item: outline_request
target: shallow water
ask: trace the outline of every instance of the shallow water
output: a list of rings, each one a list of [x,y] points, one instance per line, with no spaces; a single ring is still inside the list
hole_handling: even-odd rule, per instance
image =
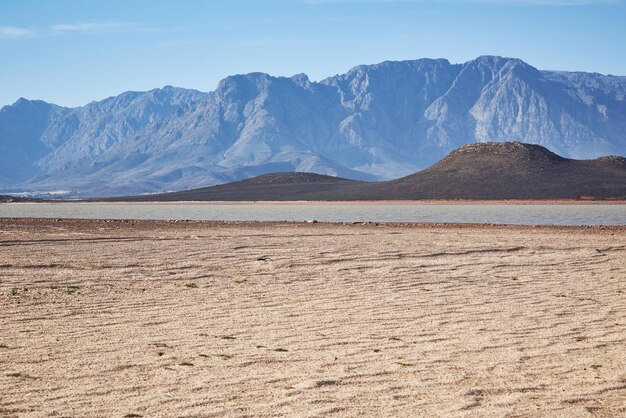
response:
[[[360,221],[383,222],[452,222],[469,223],[582,225],[626,225],[626,205],[576,204],[543,205],[537,204],[347,204],[181,204],[60,203],[12,203],[0,205],[0,217],[78,218],[93,219],[193,220],[288,221],[302,221],[312,219],[320,221],[349,222]]]

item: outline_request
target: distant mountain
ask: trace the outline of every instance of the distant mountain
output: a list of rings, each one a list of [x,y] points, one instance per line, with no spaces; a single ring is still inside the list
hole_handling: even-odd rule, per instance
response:
[[[382,180],[400,177],[431,165],[461,145],[478,142],[515,140],[543,145],[568,158],[591,158],[612,154],[623,154],[626,149],[626,78],[596,74],[541,71],[517,59],[486,56],[461,64],[451,64],[445,59],[424,59],[355,67],[347,73],[313,83],[303,74],[287,78],[258,73],[228,77],[220,82],[216,90],[208,93],[171,87],[143,92],[131,92],[76,108],[65,108],[38,101],[21,100],[0,110],[0,191],[72,191],[79,196],[106,196],[180,190],[228,182],[270,172],[310,172],[362,180]]]
[[[626,199],[626,158],[614,156],[604,157],[592,160],[574,160],[561,157],[541,146],[516,142],[489,142],[462,146],[431,167],[411,175],[395,180],[380,182],[364,182],[306,173],[280,173],[268,174],[245,180],[211,187],[172,193],[113,199],[128,201],[236,201],[272,200],[283,201],[306,200],[402,200],[425,199],[547,199],[562,198],[573,199],[586,198],[605,199],[609,198]]]
[[[45,200],[43,199],[36,199],[21,197],[4,195],[0,195],[0,203],[18,203],[39,202],[45,202]]]

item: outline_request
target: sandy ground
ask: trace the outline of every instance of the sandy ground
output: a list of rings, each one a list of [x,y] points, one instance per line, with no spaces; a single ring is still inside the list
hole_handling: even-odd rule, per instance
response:
[[[0,228],[0,416],[148,417],[159,416],[604,416],[626,416],[626,228],[583,228],[413,225],[347,225],[279,223],[197,223],[18,220],[3,219]]]

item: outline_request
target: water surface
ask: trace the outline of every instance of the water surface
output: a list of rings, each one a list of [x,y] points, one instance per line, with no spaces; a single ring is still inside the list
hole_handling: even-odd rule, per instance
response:
[[[626,205],[616,204],[560,204],[556,205],[538,204],[378,204],[323,204],[213,204],[209,203],[195,204],[176,203],[172,204],[79,203],[12,203],[0,205],[0,217],[74,218],[91,219],[189,220],[298,221],[313,219],[320,221],[343,222],[368,221],[375,222],[452,222],[469,223],[582,225],[626,225]]]

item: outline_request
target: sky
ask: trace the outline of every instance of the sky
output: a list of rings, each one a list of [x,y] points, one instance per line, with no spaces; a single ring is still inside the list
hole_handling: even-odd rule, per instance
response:
[[[78,106],[130,90],[143,91],[167,85],[211,91],[225,76],[258,71],[282,77],[304,72],[314,81],[347,71],[354,66],[385,61],[424,58],[446,58],[456,64],[484,55],[497,55],[519,58],[540,69],[596,72],[626,76],[626,0],[243,0],[198,1],[188,0],[0,0],[0,106],[13,103],[19,98],[39,99],[65,106]]]

